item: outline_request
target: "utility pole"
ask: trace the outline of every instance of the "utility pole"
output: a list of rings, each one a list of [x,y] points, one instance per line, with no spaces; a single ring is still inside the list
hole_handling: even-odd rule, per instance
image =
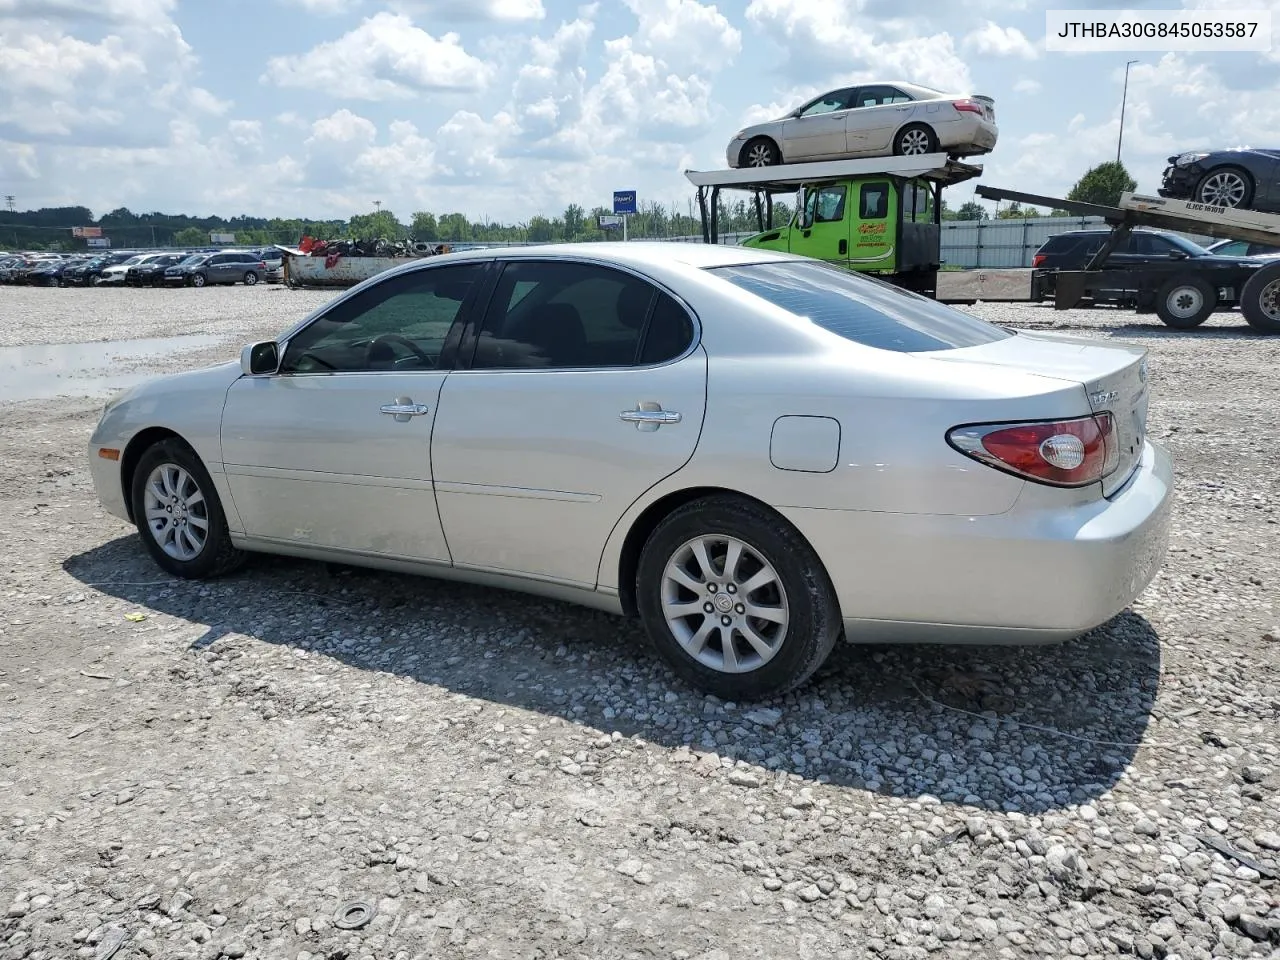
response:
[[[1127,88],[1130,68],[1134,64],[1141,61],[1135,59],[1127,61],[1125,69],[1125,77],[1122,98],[1122,105],[1117,145],[1116,162],[1118,166],[1121,161],[1121,146],[1123,135],[1123,130],[1127,97]]]
[[[5,195],[4,198],[7,210],[11,212],[15,210],[16,200],[15,195]]]
[[[373,201],[373,202],[378,213],[379,212],[382,204],[382,201],[378,200]]]

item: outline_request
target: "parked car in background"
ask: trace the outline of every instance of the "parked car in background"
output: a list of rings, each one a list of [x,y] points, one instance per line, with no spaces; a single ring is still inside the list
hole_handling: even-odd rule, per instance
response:
[[[114,253],[93,256],[69,269],[64,273],[64,279],[68,285],[84,286],[94,283],[100,278],[103,271],[108,268],[127,259],[129,254]]]
[[[266,268],[264,279],[268,282],[275,283],[283,282],[283,254],[279,248],[272,246],[258,251],[258,255],[262,260]]]
[[[917,155],[941,152],[957,157],[988,153],[995,147],[998,138],[993,99],[987,96],[950,94],[911,83],[895,82],[851,86],[824,93],[777,120],[752,125],[737,132],[729,143],[726,156],[729,167],[769,166],[783,163],[897,155]]]
[[[97,285],[124,285],[129,269],[164,255],[160,253],[151,253],[149,254],[135,254],[122,261],[102,270]]]
[[[169,253],[159,255],[129,267],[125,282],[130,285],[141,286],[153,286],[160,285],[164,282],[165,270],[180,263],[189,255],[185,253]]]
[[[45,286],[64,286],[68,284],[65,278],[66,271],[79,265],[82,261],[78,259],[51,259],[44,262],[28,271],[25,282],[30,285]]]
[[[1219,256],[1261,258],[1271,259],[1280,257],[1280,246],[1271,246],[1251,241],[1223,239],[1206,246],[1207,251]]]
[[[169,285],[187,285],[201,287],[211,284],[228,284],[243,283],[253,285],[263,280],[266,273],[266,265],[256,253],[244,252],[221,252],[212,254],[194,254],[176,265],[165,268],[164,282]]]
[[[1188,152],[1169,158],[1158,193],[1162,197],[1191,200],[1208,205],[1247,209],[1273,213],[1280,213],[1280,149],[1229,149],[1216,151]]]
[[[1003,328],[889,284],[808,258],[728,245],[638,242],[565,244],[439,255],[393,268],[334,298],[274,340],[246,345],[238,361],[156,379],[110,400],[88,443],[88,466],[104,509],[136,525],[144,550],[170,575],[196,579],[229,573],[254,549],[413,572],[524,590],[639,618],[656,648],[685,680],[720,697],[746,703],[804,684],[844,635],[851,642],[1048,642],[1078,636],[1119,614],[1154,578],[1167,547],[1173,484],[1172,461],[1145,431],[1150,388],[1143,348]]]

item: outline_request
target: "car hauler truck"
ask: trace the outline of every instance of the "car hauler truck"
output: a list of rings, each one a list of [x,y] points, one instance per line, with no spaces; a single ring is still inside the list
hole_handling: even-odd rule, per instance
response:
[[[1199,326],[1220,306],[1238,305],[1248,325],[1261,332],[1280,335],[1280,261],[1264,265],[1225,258],[1189,258],[1139,264],[1122,268],[1103,268],[1109,256],[1137,225],[1280,246],[1280,215],[1125,192],[1116,207],[1052,198],[980,185],[974,191],[981,197],[1049,207],[1084,216],[1101,216],[1111,227],[1111,234],[1082,270],[1054,270],[1052,284],[1055,309],[1070,309],[1095,293],[1125,293],[1139,312],[1155,312],[1166,325],[1183,330]]]
[[[686,176],[696,188],[704,242],[717,244],[721,193],[726,190],[751,193],[759,232],[741,241],[743,246],[797,253],[870,274],[930,297],[936,297],[941,244],[941,191],[946,187],[981,176],[982,166],[950,160],[944,152],[924,155],[789,164],[708,171],[686,171]],[[787,224],[774,225],[773,200],[778,194],[795,194],[795,211]]]

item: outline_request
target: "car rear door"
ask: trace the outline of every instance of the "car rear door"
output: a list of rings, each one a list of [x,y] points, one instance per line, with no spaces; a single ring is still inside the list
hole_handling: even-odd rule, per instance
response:
[[[448,563],[449,553],[439,521],[432,481],[430,441],[438,410],[437,397],[448,374],[450,330],[460,333],[466,310],[480,289],[485,264],[467,262],[429,266],[383,278],[353,296],[343,297],[288,341],[278,374],[239,378],[227,393],[221,428],[223,466],[235,507],[249,536],[268,542],[306,549],[425,562]]]
[[[473,353],[469,368],[455,371],[444,380],[432,442],[432,464],[442,525],[456,566],[594,587],[605,543],[621,516],[646,490],[681,468],[694,453],[705,411],[707,363],[691,313],[668,293],[647,280],[613,267],[569,258],[509,260],[502,269],[479,332],[464,339],[461,361]]]
[[[897,88],[885,85],[874,85],[859,88],[853,103],[853,109],[846,112],[846,140],[848,153],[877,155],[889,152],[892,135],[909,120],[914,107],[912,99],[905,93]]]

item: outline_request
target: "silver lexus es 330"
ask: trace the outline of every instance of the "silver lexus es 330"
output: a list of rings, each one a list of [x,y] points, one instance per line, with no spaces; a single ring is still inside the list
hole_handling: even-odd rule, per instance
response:
[[[523,590],[640,618],[658,653],[688,682],[740,702],[804,684],[842,636],[851,642],[1043,643],[1079,636],[1121,612],[1153,579],[1166,550],[1173,472],[1169,455],[1145,435],[1149,379],[1143,350],[1005,329],[876,280],[797,256],[704,244],[617,242],[471,251],[438,256],[387,271],[340,295],[272,341],[247,345],[238,362],[157,378],[109,402],[87,451],[98,495],[108,511],[134,524],[156,564],[175,576],[204,579],[233,571],[254,551],[346,562]]]

